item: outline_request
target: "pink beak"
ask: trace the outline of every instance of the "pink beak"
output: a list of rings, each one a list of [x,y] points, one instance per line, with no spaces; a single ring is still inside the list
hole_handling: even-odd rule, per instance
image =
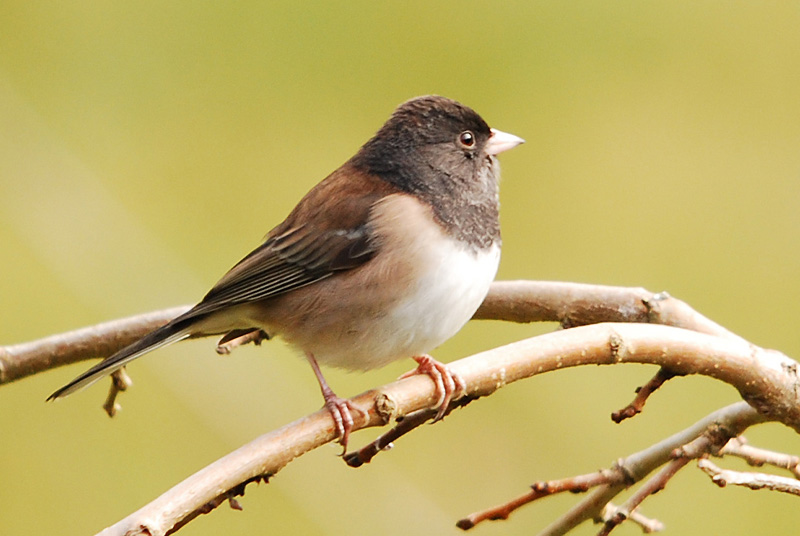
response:
[[[486,146],[486,152],[490,155],[496,155],[500,153],[511,149],[524,142],[525,140],[517,136],[491,128],[491,135]]]

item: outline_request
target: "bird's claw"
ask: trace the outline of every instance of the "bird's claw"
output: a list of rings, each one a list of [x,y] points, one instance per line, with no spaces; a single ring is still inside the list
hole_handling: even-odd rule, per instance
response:
[[[436,406],[438,410],[433,422],[439,421],[443,418],[450,403],[455,396],[466,391],[466,385],[462,378],[456,373],[452,371],[444,364],[434,359],[428,355],[414,356],[413,358],[418,364],[417,368],[402,375],[400,379],[419,374],[423,374],[429,376],[435,384],[435,389],[437,396],[437,402]]]

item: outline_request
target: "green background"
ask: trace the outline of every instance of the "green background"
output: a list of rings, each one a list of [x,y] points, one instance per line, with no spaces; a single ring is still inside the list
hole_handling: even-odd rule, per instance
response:
[[[382,123],[398,103],[417,95],[438,92],[476,108],[491,125],[527,138],[527,144],[503,156],[502,213],[504,252],[498,277],[579,281],[666,290],[757,344],[800,356],[797,325],[800,284],[800,8],[797,2],[285,2],[5,2],[0,7],[0,343],[11,344],[135,313],[193,302],[285,216],[302,194],[351,155]],[[248,487],[241,513],[223,507],[185,527],[180,534],[459,534],[453,523],[462,516],[519,495],[531,482],[593,471],[661,439],[738,398],[733,389],[703,377],[669,381],[638,418],[617,426],[608,419],[655,370],[643,366],[567,370],[522,382],[414,434],[361,470],[347,469],[331,445],[295,461],[268,484]],[[321,400],[310,369],[279,341],[218,357],[207,339],[160,350],[129,367],[136,386],[122,397],[123,413],[111,421],[99,409],[108,386],[101,384],[57,404],[44,404],[44,397],[88,366],[82,363],[0,388],[0,534],[86,535],[122,518],[185,477],[248,440],[319,408]],[[643,513],[666,522],[668,534],[789,534],[800,524],[798,498],[714,486],[691,465],[644,505]],[[434,354],[444,361],[555,328],[474,322]],[[578,500],[567,495],[544,500],[502,521],[474,528],[476,535],[532,534]],[[395,378],[414,364],[410,360],[365,375],[327,371],[338,394],[352,395]],[[750,431],[751,442],[800,455],[798,435],[775,423]],[[375,431],[355,434],[353,446],[371,439]],[[585,524],[576,534],[595,534],[596,528]],[[628,525],[619,534],[639,534]]]

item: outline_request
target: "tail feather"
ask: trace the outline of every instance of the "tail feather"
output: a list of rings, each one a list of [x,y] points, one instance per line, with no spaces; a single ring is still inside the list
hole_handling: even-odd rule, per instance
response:
[[[191,322],[180,321],[184,318],[179,318],[151,332],[132,344],[120,350],[83,373],[64,386],[53,393],[48,397],[48,401],[67,396],[92,384],[104,377],[114,372],[135,359],[151,351],[186,338],[191,334],[190,328]]]

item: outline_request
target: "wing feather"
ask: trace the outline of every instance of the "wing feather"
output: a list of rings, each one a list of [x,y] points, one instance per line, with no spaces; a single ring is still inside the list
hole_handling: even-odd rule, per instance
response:
[[[369,220],[371,208],[382,197],[395,192],[394,188],[382,181],[368,176],[348,177],[335,173],[309,192],[282,224],[271,231],[263,243],[238,263],[213,287],[199,304],[189,313],[193,316],[204,315],[230,306],[274,297],[327,278],[337,272],[355,268],[369,261],[375,254],[379,246],[372,237]]]

